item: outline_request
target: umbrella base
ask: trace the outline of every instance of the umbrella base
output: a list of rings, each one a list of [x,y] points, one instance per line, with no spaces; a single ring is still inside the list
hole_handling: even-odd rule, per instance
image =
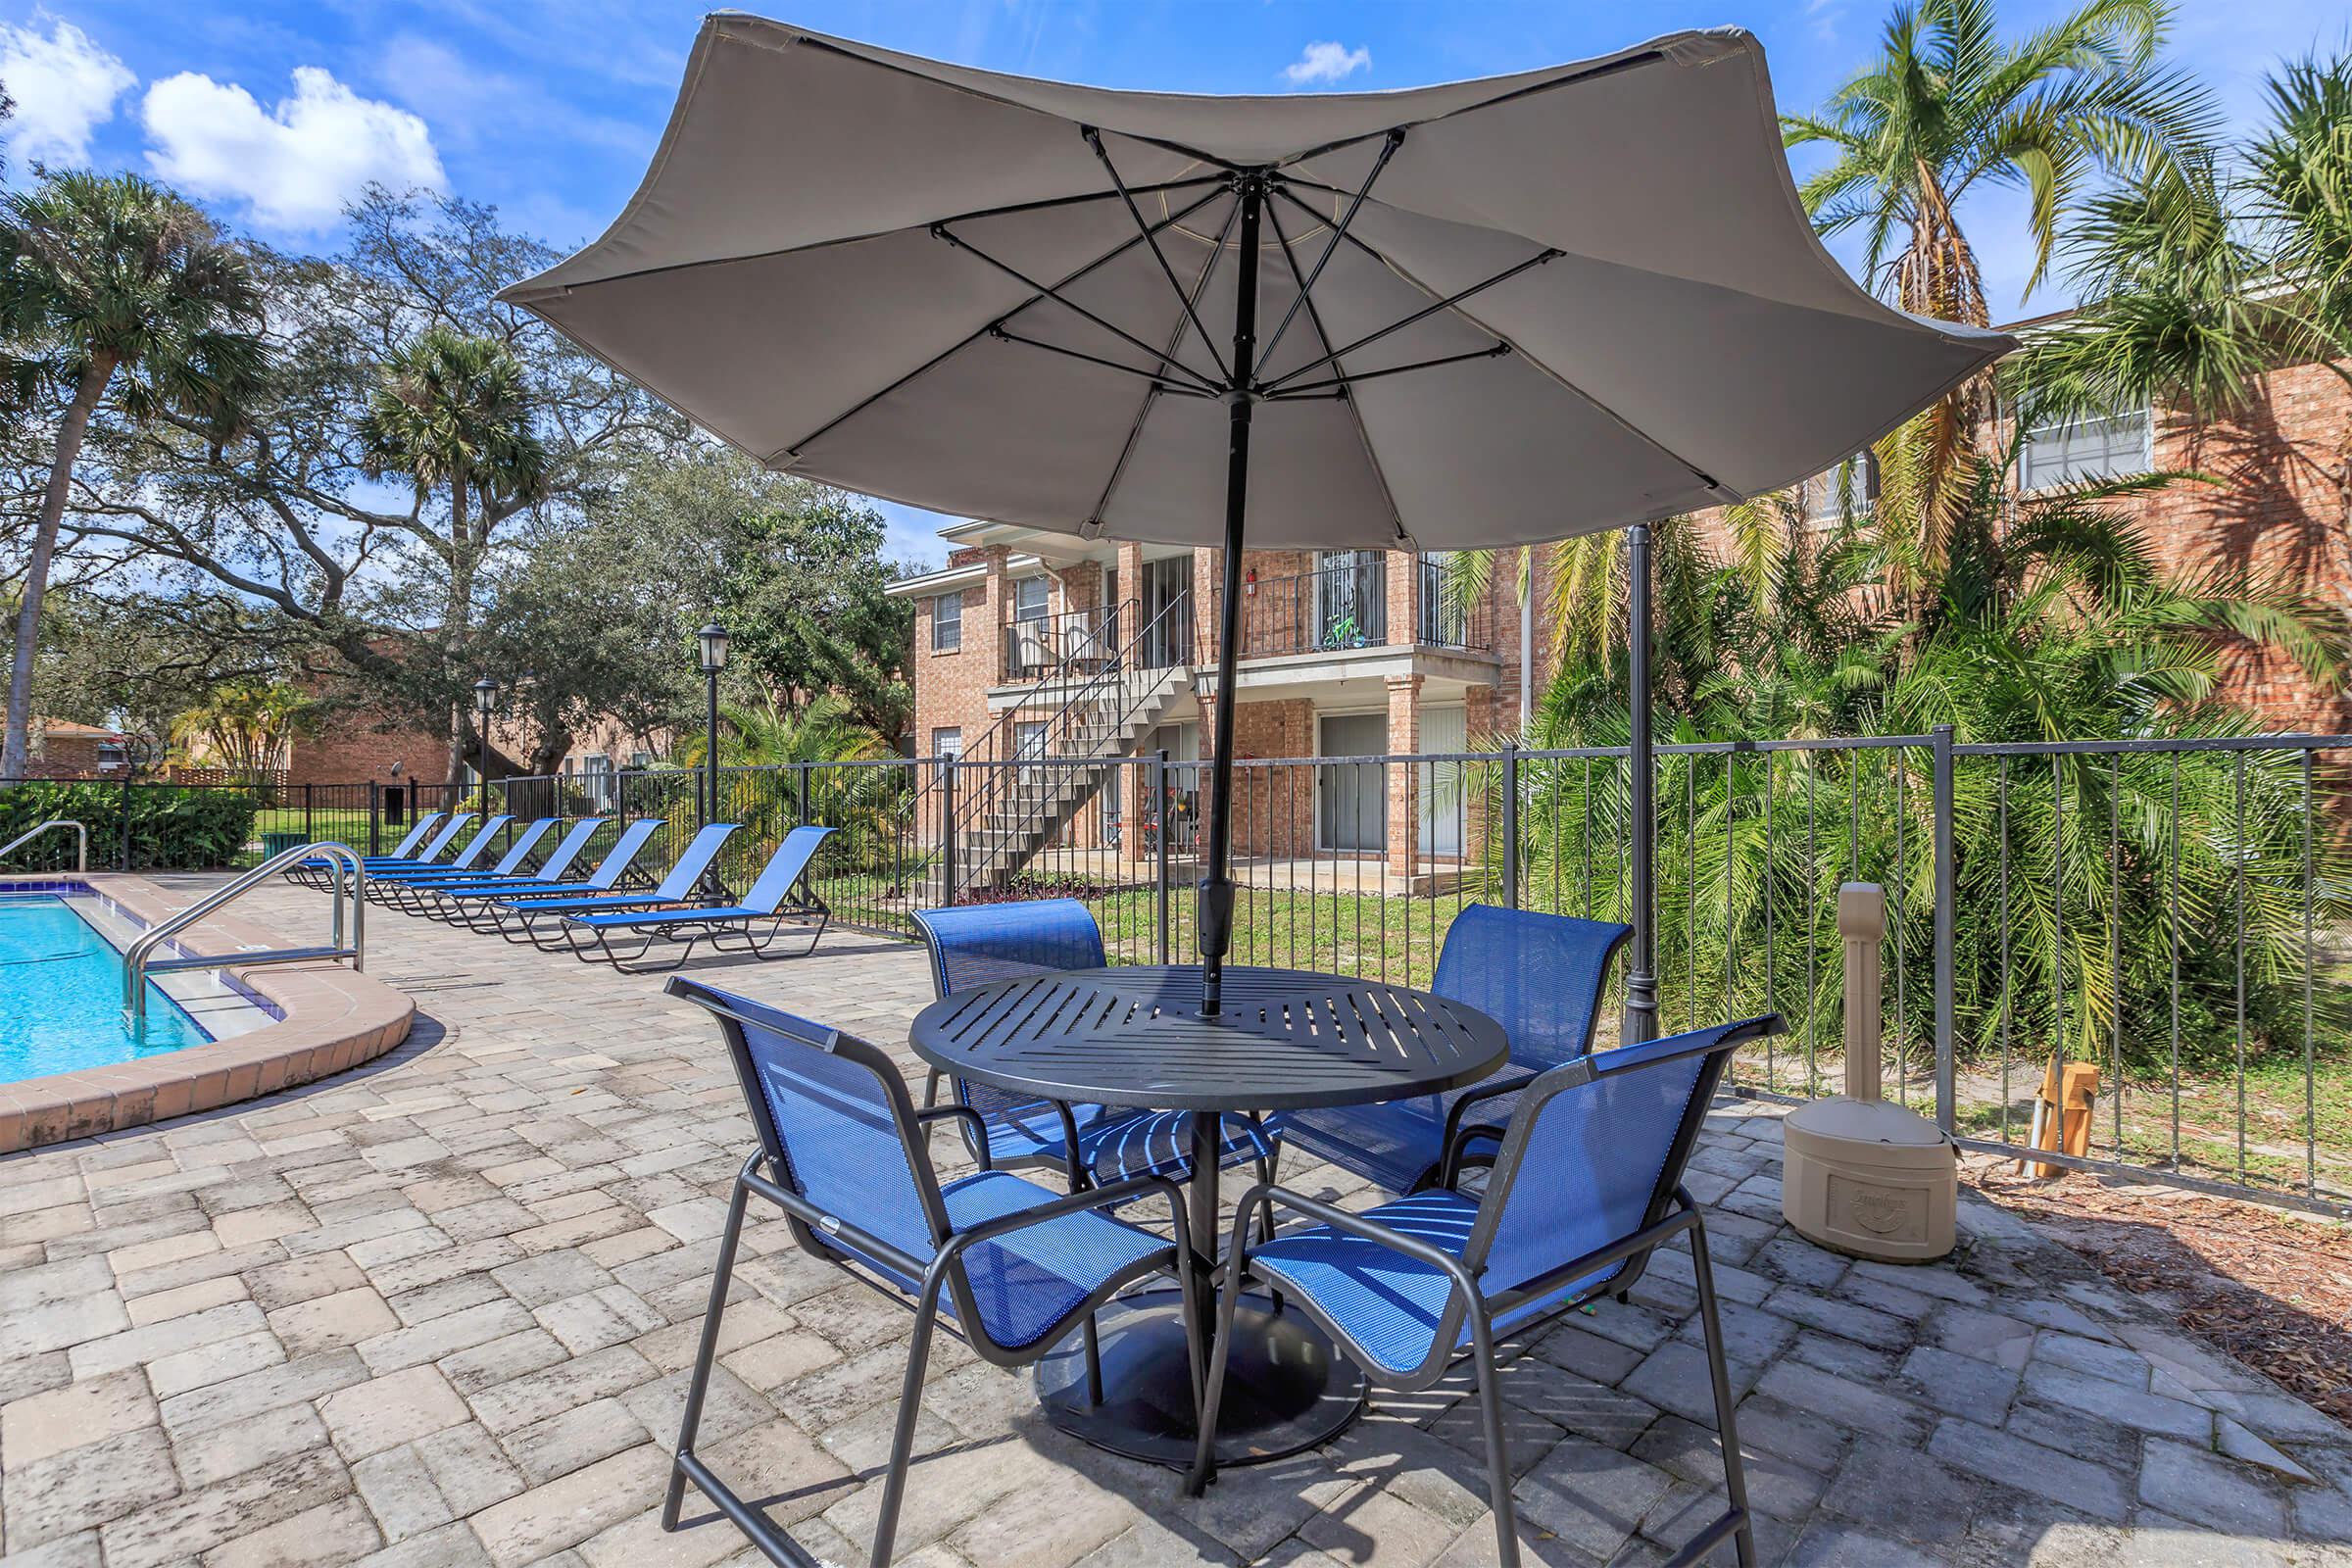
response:
[[[1191,1395],[1180,1292],[1158,1290],[1117,1299],[1098,1315],[1103,1396],[1101,1403],[1089,1403],[1083,1339],[1075,1334],[1036,1368],[1036,1388],[1046,1415],[1054,1426],[1093,1446],[1181,1471],[1192,1465],[1198,1431]],[[1216,1457],[1220,1466],[1266,1462],[1320,1446],[1346,1428],[1359,1414],[1368,1385],[1364,1376],[1301,1311],[1275,1311],[1268,1297],[1251,1293],[1239,1305],[1219,1412]]]

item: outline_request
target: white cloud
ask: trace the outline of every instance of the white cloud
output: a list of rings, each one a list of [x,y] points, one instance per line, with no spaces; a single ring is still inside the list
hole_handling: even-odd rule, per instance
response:
[[[1367,46],[1360,46],[1350,49],[1336,41],[1312,41],[1306,45],[1298,61],[1284,68],[1282,74],[1294,86],[1337,82],[1360,71],[1369,69],[1372,60]]]
[[[264,227],[310,231],[334,224],[344,205],[374,181],[396,189],[445,185],[444,172],[423,120],[382,101],[361,98],[324,69],[304,66],[293,71],[294,93],[267,112],[245,88],[187,72],[157,82],[146,93],[141,114],[151,144],[148,162],[158,176],[201,197],[239,201]]]
[[[13,152],[19,160],[75,164],[87,162],[94,127],[113,118],[116,100],[136,83],[136,76],[118,59],[70,23],[36,15],[34,27],[0,23],[0,80],[16,102],[15,119],[8,128]],[[34,29],[44,19],[50,25],[46,35]]]

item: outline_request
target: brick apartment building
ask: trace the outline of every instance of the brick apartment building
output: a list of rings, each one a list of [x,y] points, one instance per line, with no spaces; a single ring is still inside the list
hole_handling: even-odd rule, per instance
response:
[[[1323,856],[1384,861],[1389,875],[1410,878],[1459,858],[1464,817],[1433,787],[1433,770],[1346,760],[1392,754],[1459,752],[1516,730],[1549,675],[1544,637],[1549,583],[1538,549],[1528,604],[1519,603],[1515,569],[1498,563],[1488,596],[1465,614],[1448,612],[1437,587],[1441,563],[1404,552],[1247,552],[1237,675],[1236,759],[1334,759],[1311,768],[1254,771],[1237,792],[1236,852],[1243,857]],[[920,756],[1144,755],[1165,748],[1174,761],[1197,760],[1212,728],[1221,551],[1099,541],[975,519],[941,530],[951,552],[944,568],[899,581],[890,591],[914,601],[912,746]],[[2211,476],[2125,503],[2140,512],[2162,564],[2182,575],[2238,567],[2293,581],[2322,603],[2352,608],[2352,393],[2327,366],[2286,366],[2233,417],[2205,423],[2148,406],[2032,429],[2021,447],[2019,488],[2027,492],[2084,477],[2178,469]],[[2319,690],[2291,664],[2248,647],[2227,655],[2223,692],[2276,730],[2352,731],[2352,700],[2343,689]],[[1130,679],[1118,703],[1136,718],[1074,750],[1050,720],[1071,691],[1115,655],[1129,667],[1169,671],[1161,686]],[[1141,835],[1118,835],[1126,769],[1100,768],[1063,803],[1050,842],[1141,850]],[[1818,505],[1833,492],[1827,475],[1806,489]],[[1292,797],[1252,801],[1250,790]]]
[[[130,760],[131,736],[114,729],[36,715],[30,722],[28,737],[28,776],[56,779],[118,779],[123,776]]]

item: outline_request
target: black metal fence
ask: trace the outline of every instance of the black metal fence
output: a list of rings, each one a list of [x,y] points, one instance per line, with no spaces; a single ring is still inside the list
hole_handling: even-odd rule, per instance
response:
[[[1845,1080],[1838,887],[1862,880],[1886,889],[1885,1076],[1888,1095],[1936,1117],[1968,1149],[2019,1151],[2051,1059],[2097,1065],[2101,1079],[2090,1153],[2071,1162],[2346,1213],[2352,1200],[2352,736],[1966,745],[1938,734],[1660,747],[1656,764],[1656,939],[1661,1028],[1777,1009],[1790,1032],[1743,1052],[1735,1078],[1744,1092],[1788,1097],[1836,1093]],[[1428,983],[1452,917],[1481,900],[1602,919],[1627,919],[1631,817],[1623,748],[1239,760],[1235,766],[1235,959]],[[719,816],[745,824],[718,864],[729,885],[745,886],[791,825],[814,821],[837,829],[814,867],[818,888],[846,925],[909,936],[912,910],[939,904],[1071,895],[1095,909],[1115,962],[1190,956],[1207,766],[1155,755],[1097,760],[1044,755],[990,760],[907,759],[720,769]],[[251,864],[278,834],[388,851],[421,810],[480,808],[481,786],[74,785],[0,786],[0,843],[43,812],[85,821],[94,864]],[[659,769],[494,781],[490,808],[531,817],[661,817],[665,825],[639,864],[666,866],[700,823],[701,774]],[[199,796],[242,827],[232,848],[190,859],[153,825]],[[970,799],[1037,800],[1029,841],[1009,854]],[[11,857],[11,869],[70,866],[73,839],[61,833]],[[1623,974],[1611,979],[1602,1038],[1615,1033]]]

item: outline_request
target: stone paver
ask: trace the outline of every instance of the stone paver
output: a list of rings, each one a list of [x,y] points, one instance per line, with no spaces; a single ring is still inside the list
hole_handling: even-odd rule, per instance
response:
[[[363,1072],[222,1112],[0,1160],[0,1554],[11,1568],[360,1563],[379,1568],[749,1566],[759,1555],[691,1489],[682,1533],[660,1532],[658,1510],[729,1182],[750,1133],[709,1020],[633,977],[387,915],[375,924],[370,970],[418,998],[414,1043]],[[1962,1255],[1928,1269],[1856,1263],[1815,1249],[1778,1224],[1779,1123],[1770,1107],[1726,1101],[1710,1117],[1690,1173],[1708,1215],[1764,1564],[2352,1563],[2352,1435],[2122,1295],[2013,1216],[1966,1201]],[[1495,1559],[1475,1407],[1461,1379],[1420,1396],[1385,1396],[1330,1449],[1226,1475],[1204,1499],[1180,1498],[1173,1476],[1079,1447],[1039,1421],[1026,1383],[943,1341],[933,1358],[898,1555],[912,1568],[1168,1568],[1180,1564],[1459,1568]],[[1510,1347],[1502,1382],[1525,1557],[1532,1563],[1657,1562],[1721,1505],[1721,1470],[1686,1252],[1666,1250],[1635,1290]],[[819,1558],[863,1561],[904,1361],[907,1315],[799,1253],[779,1220],[753,1209],[700,1448]],[[916,949],[842,931],[812,960],[702,966],[715,981],[857,1031],[897,1052],[929,985]],[[1337,1170],[1286,1167],[1285,1179],[1357,1205],[1375,1197]],[[316,919],[315,896],[286,888],[254,901],[292,929]]]

